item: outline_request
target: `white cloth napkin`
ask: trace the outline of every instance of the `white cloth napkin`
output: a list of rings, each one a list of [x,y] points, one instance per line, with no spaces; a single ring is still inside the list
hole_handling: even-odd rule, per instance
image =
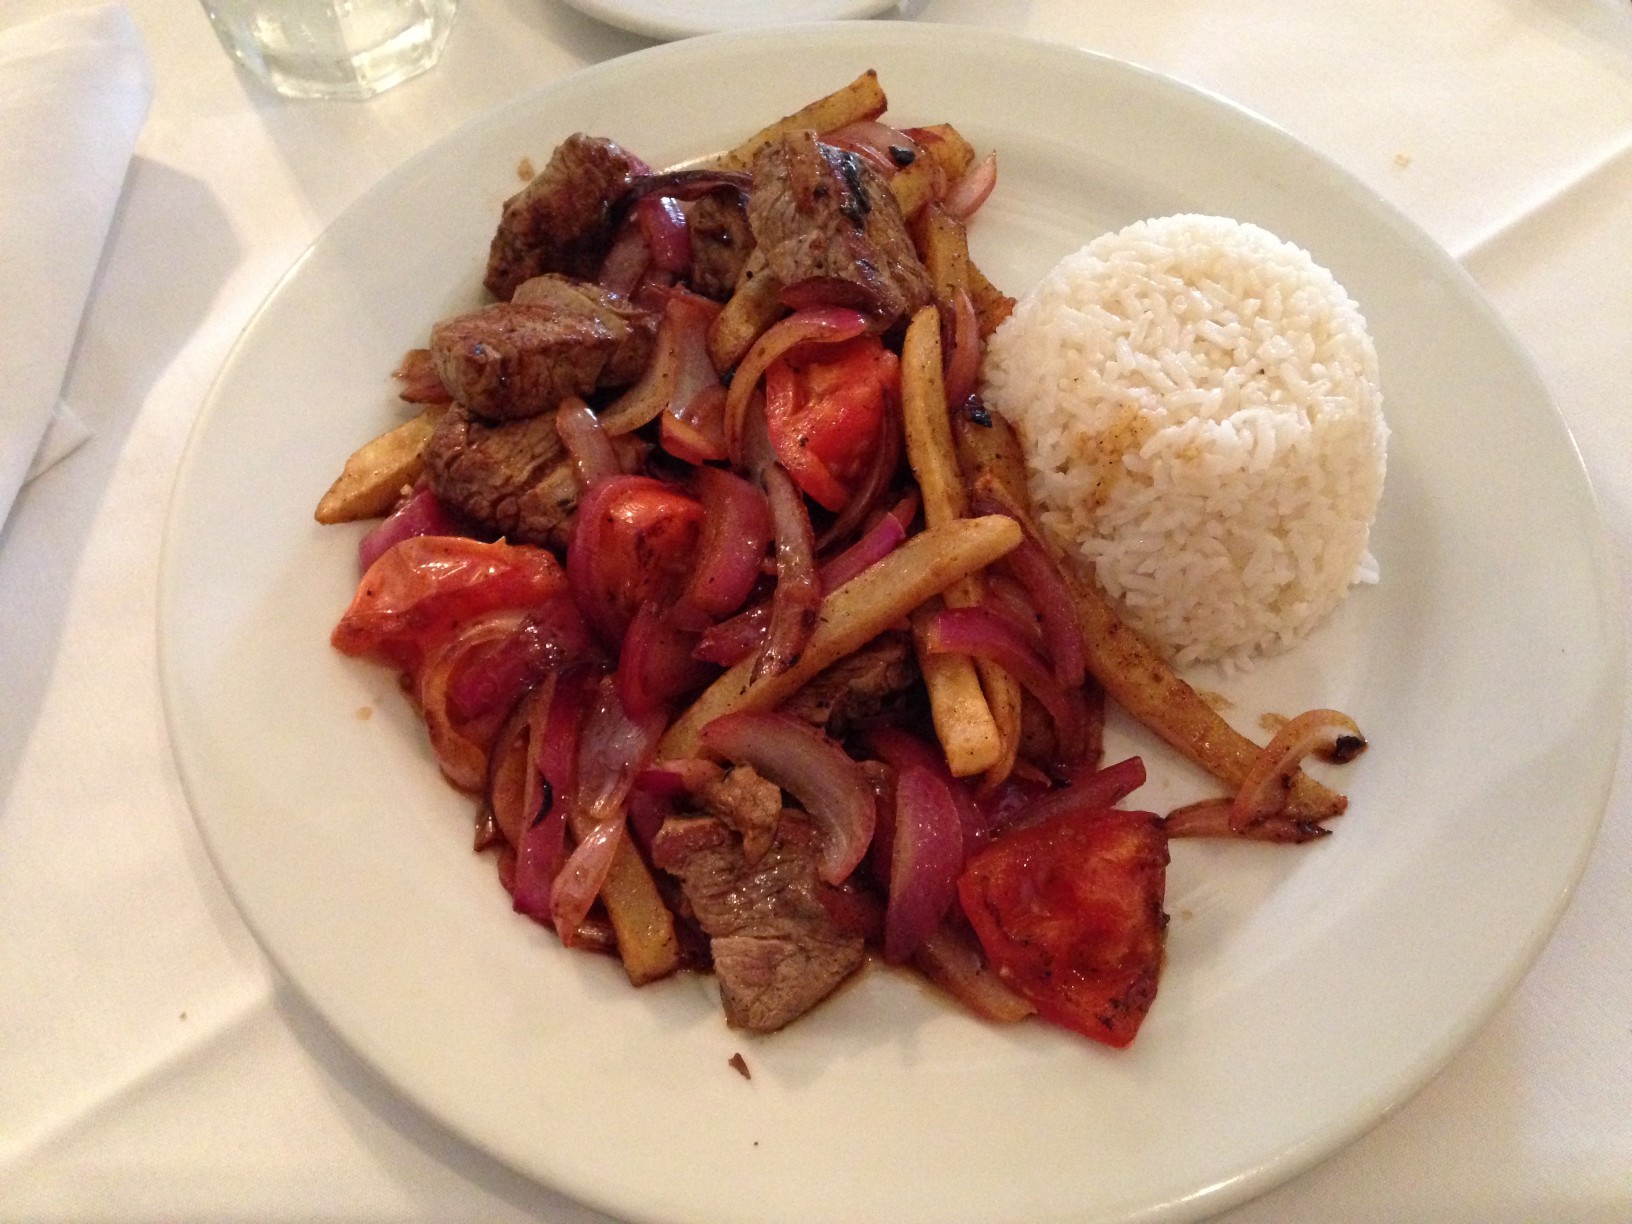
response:
[[[6,331],[0,354],[0,525],[5,521],[22,481],[84,439],[85,426],[59,399],[78,328],[152,90],[151,70],[134,22],[124,5],[113,4],[52,15],[0,32],[0,316]],[[41,450],[48,426],[52,426],[51,444]]]

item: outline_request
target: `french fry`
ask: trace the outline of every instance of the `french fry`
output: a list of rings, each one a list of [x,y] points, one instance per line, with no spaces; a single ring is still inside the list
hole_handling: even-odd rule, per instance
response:
[[[1001,504],[1019,508],[1029,521],[1031,515],[1027,468],[1018,437],[1011,423],[999,414],[989,411],[986,425],[960,414],[954,424],[960,464],[970,487],[995,488],[1002,496]]]
[[[936,302],[942,305],[943,315],[958,291],[969,291],[969,259],[966,230],[962,223],[952,218],[937,204],[929,204],[915,219],[913,234],[918,253],[928,275]]]
[[[780,299],[782,285],[770,270],[762,251],[756,248],[746,260],[731,297],[722,308],[709,327],[707,345],[710,359],[716,370],[722,372],[735,368],[762,333],[786,311]]]
[[[969,267],[969,288],[982,338],[989,338],[999,325],[1009,317],[1016,305],[1015,300],[996,288],[972,262]]]
[[[918,666],[930,698],[932,721],[949,769],[955,778],[984,773],[998,765],[1005,755],[1004,740],[989,706],[975,662],[967,655],[935,653],[927,649],[926,637],[929,620],[942,605],[940,600],[930,600],[916,611],[911,622]]]
[[[774,709],[826,667],[857,650],[885,630],[908,619],[916,608],[960,579],[983,568],[1011,550],[1023,539],[1019,525],[1003,514],[950,522],[919,533],[824,599],[815,630],[796,663],[778,675],[751,680],[755,659],[751,656],[726,671],[670,727],[658,746],[659,760],[697,756],[702,752],[701,730],[714,719],[731,712]]]
[[[945,194],[948,178],[942,166],[932,157],[920,156],[909,165],[897,171],[890,179],[890,187],[904,219],[910,219]]]
[[[916,653],[930,699],[932,718],[952,773],[958,777],[1012,768],[1019,732],[1017,684],[1000,668],[956,654],[934,655],[924,647],[922,615],[913,622]],[[967,517],[967,497],[950,427],[943,381],[939,311],[927,305],[914,316],[903,343],[901,371],[903,421],[908,458],[921,492],[926,524],[933,527]],[[982,602],[983,586],[977,572],[959,581],[945,592],[946,603],[954,607],[971,607]],[[995,690],[1006,717],[1000,727],[987,698]]]
[[[916,140],[919,146],[942,170],[950,182],[966,173],[975,161],[975,148],[952,124],[942,123],[911,129],[910,133]]]
[[[887,99],[874,71],[869,69],[845,87],[821,98],[764,128],[728,152],[696,163],[706,167],[743,170],[749,168],[759,151],[788,132],[809,129],[821,133],[830,132],[854,122],[878,118],[887,108]]]
[[[342,472],[319,502],[315,512],[316,521],[324,525],[382,516],[393,507],[405,486],[412,484],[422,472],[425,446],[446,405],[434,405],[426,408],[413,418],[365,443],[346,460]]]
[[[673,973],[679,964],[680,950],[672,916],[640,854],[625,834],[599,893],[615,932],[620,959],[632,984],[638,986]],[[574,812],[571,819],[574,835],[582,841],[593,829],[587,817]]]

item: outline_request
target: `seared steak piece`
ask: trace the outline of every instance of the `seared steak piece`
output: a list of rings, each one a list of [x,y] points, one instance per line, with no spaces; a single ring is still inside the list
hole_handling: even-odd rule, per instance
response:
[[[692,207],[687,219],[693,249],[689,280],[694,292],[723,302],[731,296],[743,266],[755,244],[742,193],[736,190],[723,190],[702,196]]]
[[[488,424],[457,407],[447,410],[432,433],[426,447],[425,470],[431,489],[441,501],[486,529],[516,542],[539,545],[564,542],[561,531],[578,503],[579,487],[550,416],[539,416],[498,425]]]
[[[782,795],[780,787],[759,775],[751,765],[735,766],[717,778],[711,778],[693,793],[705,812],[722,821],[742,837],[744,860],[749,867],[755,866],[772,845],[782,812]]]
[[[871,643],[822,671],[780,706],[781,711],[804,720],[838,739],[880,717],[894,715],[920,678],[910,637],[904,632],[886,632]]]
[[[637,380],[652,356],[658,318],[599,287],[545,275],[523,283],[512,302],[498,303],[439,323],[432,329],[430,347],[436,373],[455,401],[476,415],[504,421],[551,412],[569,395],[587,396],[599,388],[625,386]]]
[[[818,1004],[862,963],[863,939],[840,929],[821,902],[813,854],[814,830],[799,813],[783,813],[769,849],[755,865],[748,866],[739,840],[723,823],[710,817],[667,819],[653,841],[653,863],[680,879],[683,893],[698,923],[710,937],[712,957],[727,1021],[733,1026],[761,1032],[777,1030]]]
[[[888,183],[858,155],[820,143],[809,130],[792,132],[766,146],[754,159],[748,215],[753,234],[773,273],[784,284],[783,301],[795,307],[815,304],[853,307],[875,315],[879,331],[932,301],[932,290]]]
[[[484,285],[497,297],[507,301],[522,282],[546,272],[558,272],[585,280],[594,279],[612,238],[614,208],[637,176],[646,172],[644,164],[613,142],[574,133],[556,149],[542,172],[504,204],[498,228],[492,240]]]

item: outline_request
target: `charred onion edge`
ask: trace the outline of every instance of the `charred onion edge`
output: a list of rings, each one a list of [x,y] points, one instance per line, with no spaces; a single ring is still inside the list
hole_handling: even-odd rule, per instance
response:
[[[1294,779],[1304,758],[1317,751],[1351,760],[1365,749],[1366,740],[1353,719],[1340,711],[1322,708],[1307,711],[1288,721],[1259,753],[1244,778],[1232,801],[1230,825],[1238,833],[1245,833],[1266,820],[1279,817],[1286,806]]]

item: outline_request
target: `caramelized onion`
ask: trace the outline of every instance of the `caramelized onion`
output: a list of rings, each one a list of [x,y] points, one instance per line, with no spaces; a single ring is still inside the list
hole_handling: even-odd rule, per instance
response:
[[[976,1014],[987,1020],[1003,1023],[1016,1022],[1035,1013],[1035,1007],[1007,987],[990,967],[976,938],[959,916],[950,915],[920,945],[913,958],[915,966],[931,980]]]
[[[865,856],[875,830],[877,813],[872,791],[861,768],[836,742],[805,722],[780,713],[745,712],[726,715],[709,723],[700,734],[705,745],[730,761],[748,765],[793,796],[812,819],[818,833],[817,874],[825,883],[838,884],[850,875]]]
[[[1289,818],[1283,815],[1267,817],[1248,829],[1238,831],[1230,824],[1234,801],[1229,796],[1185,805],[1169,813],[1162,821],[1163,830],[1169,838],[1227,838],[1284,843],[1303,843],[1328,835],[1331,831],[1315,821]]]
[[[997,158],[994,150],[949,187],[941,202],[942,209],[955,220],[966,222],[980,208],[995,187],[997,179]]]
[[[610,437],[595,414],[582,399],[576,396],[569,396],[561,401],[555,416],[556,429],[571,461],[581,491],[608,477],[621,474],[621,467]]]
[[[706,423],[700,419],[705,397],[723,395],[723,388],[707,354],[707,331],[721,307],[705,298],[678,289],[667,291],[652,357],[640,379],[600,415],[601,428],[612,437],[632,432],[667,411],[700,429]],[[720,458],[724,455],[723,438],[715,440],[720,452],[705,457]]]
[[[607,877],[624,836],[624,821],[619,819],[598,823],[574,849],[557,875],[551,891],[550,911],[553,924],[564,945],[577,946],[577,934]]]
[[[460,669],[470,665],[474,655],[512,637],[526,621],[525,612],[506,610],[475,618],[428,653],[418,672],[416,693],[437,762],[448,779],[458,788],[480,793],[486,781],[489,748],[499,729],[497,720],[474,722],[460,718],[451,701],[450,689]]]
[[[1280,816],[1285,807],[1301,761],[1313,752],[1324,752],[1347,761],[1365,749],[1366,742],[1354,720],[1342,712],[1326,709],[1315,709],[1299,715],[1285,724],[1255,758],[1233,801],[1230,825],[1238,833],[1246,832],[1268,819]]]

